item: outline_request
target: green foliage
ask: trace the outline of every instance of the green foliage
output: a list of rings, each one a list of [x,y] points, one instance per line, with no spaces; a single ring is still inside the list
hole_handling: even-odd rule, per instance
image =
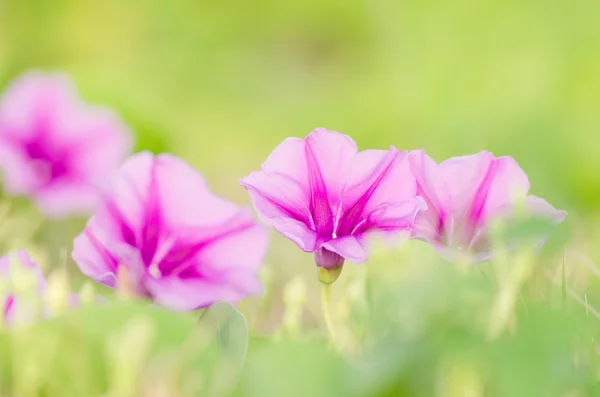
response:
[[[362,148],[396,146],[402,149],[425,148],[436,160],[486,149],[515,157],[529,176],[534,193],[569,211],[567,221],[554,231],[540,252],[499,253],[496,261],[471,268],[442,261],[426,246],[413,241],[397,253],[376,256],[363,267],[346,264],[340,277],[331,287],[336,343],[328,342],[318,305],[319,288],[312,260],[280,236],[274,236],[265,276],[267,294],[259,301],[244,302],[249,328],[238,312],[222,303],[202,315],[172,313],[141,302],[112,302],[82,307],[45,321],[0,332],[0,396],[174,396],[232,394],[245,397],[293,396],[486,396],[519,397],[600,395],[598,356],[600,285],[597,267],[600,181],[598,72],[600,65],[599,2],[497,1],[279,1],[244,2],[210,1],[152,2],[137,0],[0,0],[0,86],[28,68],[64,69],[72,73],[85,99],[117,108],[137,135],[137,149],[174,152],[201,170],[216,191],[241,202],[248,199],[236,179],[256,169],[273,147],[287,136],[302,136],[318,125],[350,134]],[[45,269],[72,264],[64,255],[84,221],[47,224],[23,201],[13,201],[13,215],[0,221],[0,242],[4,252],[32,246],[48,257]],[[544,221],[532,220],[504,230],[499,242],[531,241],[548,229]],[[293,280],[301,298],[288,300],[285,284]],[[72,270],[73,284],[81,284],[82,276]]]
[[[426,244],[412,240],[397,252],[375,242],[373,257],[362,267],[345,266],[338,280],[331,285],[331,313],[328,334],[322,325],[302,321],[307,306],[307,289],[318,285],[316,273],[308,286],[297,276],[284,289],[284,310],[280,329],[263,334],[249,331],[246,319],[230,303],[217,303],[199,313],[174,313],[146,302],[121,300],[98,303],[89,283],[80,288],[80,308],[68,310],[66,301],[70,287],[63,267],[48,275],[48,293],[36,304],[35,283],[15,266],[12,282],[21,305],[40,308],[43,319],[35,321],[29,316],[18,317],[0,333],[0,396],[101,396],[118,397],[141,396],[232,396],[236,397],[313,396],[385,397],[390,396],[471,396],[510,397],[591,395],[598,388],[600,371],[597,338],[600,328],[600,314],[578,287],[570,282],[566,257],[551,243],[544,255],[524,244],[505,249],[516,237],[534,242],[552,226],[525,222],[514,228],[497,227],[498,235],[492,239],[498,249],[493,261],[477,265],[446,262]],[[276,303],[272,295],[266,294],[268,306]],[[252,323],[256,312],[246,310]]]
[[[16,327],[0,335],[1,354],[0,395],[23,396],[102,396],[121,397],[143,395],[195,396],[199,394],[210,396],[221,396],[233,387],[244,359],[248,337],[245,319],[228,303],[218,303],[207,309],[199,322],[191,315],[171,312],[140,302],[113,302],[74,310],[52,320],[39,322],[33,325]]]
[[[586,311],[586,307],[570,299],[564,306],[560,288],[550,284],[534,257],[528,253],[512,255],[501,277],[495,269],[496,263],[483,264],[478,267],[462,267],[434,259],[430,254],[412,249],[402,254],[375,258],[369,265],[364,298],[360,305],[347,308],[352,314],[346,323],[336,325],[340,336],[347,330],[355,337],[338,352],[333,352],[320,341],[307,337],[303,340],[274,343],[268,340],[251,341],[251,350],[237,396],[273,395],[300,396],[477,396],[510,397],[590,395],[598,379],[598,346],[595,339],[600,331],[600,320]],[[516,278],[510,276],[515,272],[523,276]],[[529,270],[522,274],[523,267]]]

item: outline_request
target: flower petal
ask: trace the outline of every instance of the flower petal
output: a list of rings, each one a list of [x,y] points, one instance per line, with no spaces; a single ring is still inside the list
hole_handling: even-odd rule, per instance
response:
[[[74,246],[72,254],[72,258],[78,265],[83,274],[105,285],[112,287],[116,287],[116,277],[118,262],[116,258],[112,255],[106,247],[106,241],[102,241],[102,238],[95,233],[97,226],[94,217],[88,223],[84,232],[74,239]]]
[[[256,293],[260,292],[260,283],[256,278],[246,285],[247,289],[239,289],[231,285],[231,280],[236,276],[230,276],[221,280],[185,279],[172,278],[154,279],[149,279],[146,285],[155,302],[166,307],[181,311],[185,311],[192,310],[208,306],[218,301],[226,301],[234,303],[244,298],[250,293]],[[245,278],[246,283],[250,281],[250,278]]]
[[[382,208],[387,205],[394,205],[415,199],[416,185],[405,152],[400,152],[393,146],[389,151],[369,150],[358,153],[353,161],[343,193],[342,214],[337,227],[337,234],[341,236],[355,233],[357,227],[368,219],[371,213]],[[379,226],[375,223],[370,223],[369,227],[374,228]],[[371,219],[376,222],[377,217]]]
[[[335,252],[349,261],[357,264],[366,261],[368,254],[366,249],[361,240],[360,236],[345,236],[338,238],[332,239],[323,244],[322,247],[332,252]]]
[[[417,195],[423,198],[426,204],[427,210],[421,212],[417,215],[413,229],[413,236],[416,238],[423,238],[428,241],[438,241],[442,238],[442,234],[446,232],[451,232],[453,228],[453,220],[451,212],[451,197],[445,182],[437,164],[422,150],[417,150],[410,152],[408,157],[417,186]]]
[[[333,223],[332,214],[335,214],[339,206],[341,199],[342,190],[348,175],[350,167],[357,153],[356,143],[348,136],[337,132],[319,128],[310,133],[305,139],[306,153],[306,158],[309,168],[309,177],[311,184],[313,203],[313,215],[318,232],[320,230],[319,223],[323,224],[322,228],[329,229],[333,232]],[[326,213],[320,214],[318,206],[322,202],[327,209]],[[322,217],[331,217],[331,219],[318,219]]]
[[[14,258],[19,266],[35,273],[37,278],[38,289],[41,293],[47,284],[43,273],[37,262],[33,260],[25,250],[17,250],[19,251],[0,257],[0,277],[10,277],[11,267],[11,259]]]
[[[172,244],[164,255],[159,267],[160,273],[166,276],[173,276],[195,274],[201,274],[208,277],[238,268],[253,272],[257,270],[261,265],[267,250],[268,240],[267,230],[262,226],[256,223],[247,209],[242,209],[233,217],[225,221],[222,225],[194,230],[190,229],[176,233]]]
[[[561,223],[565,218],[568,212],[561,210],[557,210],[550,204],[546,200],[532,195],[528,195],[526,199],[525,205],[527,210],[529,214],[536,216],[542,216],[547,217],[556,223]]]
[[[273,227],[280,233],[306,251],[311,252],[315,250],[317,236],[312,227],[312,216],[298,191],[293,191],[299,186],[292,183],[287,179],[277,174],[267,174],[263,172],[254,172],[240,182],[248,191],[254,207],[262,221]]]
[[[72,183],[67,181],[57,181],[50,187],[38,191],[35,195],[35,199],[38,206],[49,218],[63,218],[70,215],[82,215],[91,213],[99,201],[99,190],[94,186],[83,184]]]
[[[237,229],[218,238],[208,244],[199,252],[198,259],[203,264],[202,269],[209,276],[214,273],[220,273],[237,268],[241,268],[253,272],[257,271],[262,264],[267,251],[268,241],[268,232],[263,226],[255,223],[247,212],[242,215],[246,218],[244,227]]]
[[[166,226],[173,229],[184,227],[189,228],[204,227],[221,224],[239,212],[239,207],[232,203],[212,193],[209,189],[202,175],[181,159],[167,154],[162,154],[155,158],[155,169],[154,174],[160,206],[161,218]]]
[[[54,138],[60,140],[57,144],[69,146],[70,165],[77,170],[77,177],[97,187],[104,187],[108,179],[121,164],[131,149],[132,143],[132,135],[129,129],[115,112],[107,108],[86,105],[82,105],[75,111],[62,114],[55,127]]]
[[[364,230],[376,230],[388,232],[392,232],[402,230],[410,230],[412,227],[416,218],[420,212],[427,209],[425,202],[421,197],[416,197],[411,200],[393,204],[385,203],[371,213],[366,220]]]
[[[474,222],[484,221],[500,209],[520,197],[525,197],[529,187],[529,182],[527,176],[518,165],[515,160],[509,157],[496,158],[488,151],[472,155],[452,158],[443,162],[439,166],[440,170],[452,197],[452,210],[455,221],[467,218]]]
[[[0,167],[3,173],[2,186],[6,194],[13,196],[20,195],[28,195],[33,193],[37,187],[43,183],[45,178],[39,174],[35,168],[31,166],[30,160],[20,148],[16,148],[13,144],[0,138]]]
[[[127,238],[129,244],[139,246],[143,240],[142,231],[147,215],[147,206],[150,200],[151,188],[153,177],[153,155],[149,152],[141,152],[130,157],[123,165],[111,180],[105,201],[97,220],[101,229],[112,229],[115,223],[121,224],[123,231],[131,236]]]
[[[50,124],[62,108],[71,108],[78,100],[73,84],[67,75],[62,73],[46,73],[38,71],[31,71],[25,73],[14,80],[5,91],[0,104],[0,130],[4,138],[7,134],[14,139],[33,138],[38,133],[38,129],[43,126],[33,124],[42,121]]]
[[[302,139],[291,137],[286,139],[276,147],[261,166],[262,171],[270,176],[273,175],[280,175],[282,180],[288,180],[289,186],[296,186],[296,190],[297,196],[302,198],[304,202],[309,202],[310,198],[310,188],[308,180],[308,167],[306,159],[305,143]]]

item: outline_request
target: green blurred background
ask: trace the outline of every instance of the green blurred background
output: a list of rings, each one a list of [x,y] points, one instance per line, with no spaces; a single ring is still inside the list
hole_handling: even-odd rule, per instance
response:
[[[73,74],[86,99],[116,107],[138,135],[138,148],[172,152],[183,157],[204,172],[215,189],[236,200],[247,200],[236,179],[257,168],[273,147],[287,136],[303,136],[319,125],[351,135],[362,148],[396,146],[402,149],[425,148],[436,160],[486,149],[498,155],[513,155],[530,175],[533,192],[572,212],[597,211],[600,207],[600,31],[598,27],[599,3],[593,0],[425,1],[364,0],[360,1],[169,1],[0,0],[0,85],[28,68],[65,69]]]
[[[569,233],[567,277],[571,288],[582,294],[590,290],[589,302],[600,305],[600,280],[589,275],[600,260],[600,250],[595,242],[600,236],[600,2],[596,0],[412,1],[370,0],[153,1],[131,0],[0,0],[0,88],[26,69],[66,70],[72,74],[83,96],[91,102],[115,107],[136,133],[137,149],[173,153],[186,159],[205,175],[213,190],[239,203],[250,203],[238,180],[257,168],[276,145],[289,136],[304,136],[318,126],[350,134],[362,149],[395,146],[402,150],[424,148],[437,161],[482,150],[515,157],[530,178],[533,192],[570,213],[561,230]],[[281,324],[286,304],[286,286],[297,272],[307,285],[307,304],[302,318],[306,328],[323,327],[313,260],[274,232],[265,274],[266,296],[243,307],[254,335],[269,334]],[[397,302],[421,312],[419,296],[450,304],[441,311],[454,320],[453,301],[436,295],[448,281],[436,267],[424,278],[441,284],[419,282],[394,289],[404,294]],[[57,262],[69,249],[73,236],[81,231],[83,219],[44,227],[36,239]],[[326,385],[332,375],[321,371],[330,361],[313,367],[315,346],[293,364],[288,352],[266,355],[265,361],[311,368],[305,377],[317,376]],[[346,267],[332,294],[333,302],[349,293],[349,285],[371,267]],[[419,269],[435,257],[425,245],[412,245],[409,250],[423,250],[412,259],[407,255],[400,258],[408,269]],[[259,390],[271,378],[270,368],[260,377],[261,365],[252,364],[245,386]],[[9,231],[22,233],[26,203],[18,207]],[[570,322],[553,320],[536,327],[524,347],[539,339],[539,330]],[[520,359],[506,362],[520,376]],[[423,343],[407,345],[429,348],[430,338],[423,338]],[[573,269],[587,264],[587,273],[578,274]],[[520,344],[513,357],[522,357]]]

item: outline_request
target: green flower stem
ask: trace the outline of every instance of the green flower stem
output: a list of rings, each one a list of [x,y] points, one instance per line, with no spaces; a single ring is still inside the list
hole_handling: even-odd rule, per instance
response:
[[[335,334],[335,330],[331,315],[330,308],[330,290],[331,284],[322,284],[322,292],[321,297],[322,309],[326,326],[332,343],[335,348],[337,346]]]

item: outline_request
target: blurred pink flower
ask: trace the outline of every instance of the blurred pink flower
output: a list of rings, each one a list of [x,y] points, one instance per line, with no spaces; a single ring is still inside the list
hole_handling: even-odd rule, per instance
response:
[[[17,78],[6,90],[0,102],[0,169],[3,174],[3,186],[7,195],[24,195],[30,197],[46,215],[55,218],[91,212],[98,199],[98,187],[120,164],[130,150],[131,142],[130,132],[119,117],[109,109],[87,105],[77,95],[68,75],[56,73],[28,72]]]
[[[418,186],[418,194],[426,201],[428,209],[417,216],[413,233],[413,237],[427,241],[447,258],[453,258],[461,251],[469,254],[469,259],[475,262],[479,262],[491,259],[492,255],[488,233],[489,222],[494,218],[511,219],[519,201],[523,202],[527,214],[547,218],[556,223],[562,222],[567,213],[563,211],[556,210],[543,199],[527,194],[530,187],[527,176],[512,157],[495,157],[490,152],[481,152],[473,155],[451,158],[438,165],[421,150],[410,152],[409,158]]]
[[[221,300],[234,302],[261,291],[261,285],[256,275],[267,249],[268,241],[267,231],[253,220],[251,211],[239,207],[211,193],[201,175],[181,159],[166,154],[155,156],[147,152],[134,155],[122,166],[113,179],[103,203],[88,223],[83,233],[75,239],[73,257],[83,273],[108,286],[116,287],[118,282],[126,282],[124,287],[141,296],[148,296],[158,303],[177,310],[190,310],[206,306]],[[125,273],[126,281],[121,278]]]
[[[31,307],[23,309],[23,304],[19,300],[15,293],[13,266],[19,266],[28,279],[30,275],[32,284],[30,287],[35,290],[33,293],[35,299],[41,298],[46,288],[46,280],[41,270],[35,261],[22,249],[13,254],[6,255],[0,258],[0,281],[3,285],[2,292],[0,290],[3,307],[3,322],[9,325],[12,323],[18,310],[20,316],[33,318],[35,314]],[[11,264],[11,257],[14,257],[14,264]]]
[[[317,266],[329,269],[342,265],[345,259],[357,263],[365,261],[368,255],[365,238],[375,233],[407,235],[417,212],[425,208],[423,201],[415,196],[416,186],[405,152],[400,152],[392,146],[390,150],[369,150],[358,152],[355,142],[348,136],[324,129],[316,129],[303,140],[298,138],[288,138],[275,149],[263,164],[261,171],[252,173],[241,180],[242,186],[246,188],[261,219],[306,252],[314,252]]]

